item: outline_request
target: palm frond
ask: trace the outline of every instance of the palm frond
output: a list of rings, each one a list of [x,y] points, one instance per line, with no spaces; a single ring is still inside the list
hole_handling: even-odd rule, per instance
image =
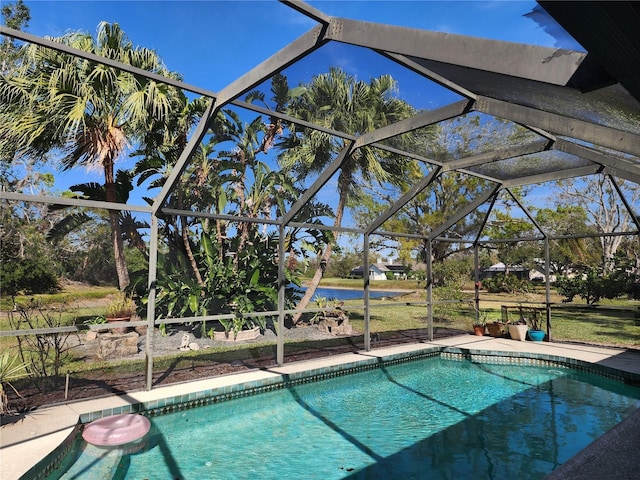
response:
[[[59,242],[72,232],[76,230],[91,220],[91,217],[87,214],[83,212],[76,212],[65,217],[53,226],[46,235],[46,239],[51,242],[55,243]]]

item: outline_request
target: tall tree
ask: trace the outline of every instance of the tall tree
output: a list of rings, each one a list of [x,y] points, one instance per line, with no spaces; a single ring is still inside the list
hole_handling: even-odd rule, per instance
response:
[[[180,96],[176,89],[157,82],[36,45],[28,45],[21,49],[19,67],[0,79],[0,121],[4,126],[0,138],[0,150],[5,151],[12,149],[16,156],[37,160],[53,154],[58,155],[62,169],[67,170],[77,165],[101,169],[104,174],[106,199],[110,202],[117,202],[114,168],[115,162],[130,151],[131,146],[143,141],[146,133],[166,121]],[[171,76],[155,52],[132,44],[118,24],[102,22],[98,27],[96,40],[88,33],[70,33],[54,41],[159,74]],[[118,212],[110,210],[109,215],[119,287],[123,290],[129,283],[129,274],[125,257]]]
[[[18,0],[16,3],[10,2],[2,6],[1,11],[4,25],[15,30],[21,30],[28,27],[29,21],[31,20],[30,9],[24,4],[23,0]],[[18,48],[15,44],[14,40],[10,37],[4,35],[0,43],[0,73],[5,73],[16,58]]]
[[[559,205],[554,209],[544,208],[536,211],[536,220],[548,235],[555,237],[566,237],[552,240],[549,245],[550,261],[550,268],[552,272],[562,275],[567,275],[575,268],[581,270],[598,263],[601,251],[597,241],[592,238],[572,238],[570,236],[584,234],[588,235],[594,233],[594,228],[588,225],[588,216],[585,210],[579,205]]]
[[[149,189],[162,188],[174,166],[187,144],[189,132],[204,112],[207,102],[205,98],[200,97],[190,101],[182,95],[179,108],[175,108],[165,124],[158,124],[156,130],[150,130],[145,137],[142,148],[135,153],[141,158],[134,167],[133,174],[138,177],[138,185],[148,182]],[[218,189],[211,183],[210,166],[206,145],[199,145],[194,153],[193,158],[165,201],[165,206],[182,210],[185,206],[198,204],[201,208],[206,208],[212,203],[207,203]],[[162,235],[174,237],[169,242],[181,242],[190,266],[199,285],[204,285],[200,275],[189,236],[190,223],[186,216],[172,217],[173,216],[162,217]],[[213,128],[217,129],[223,114],[218,114]],[[153,203],[153,199],[147,198],[148,203]]]
[[[23,4],[22,0],[15,3],[8,3],[2,6],[1,11],[3,24],[10,28],[17,30],[21,30],[27,27],[30,20],[30,11],[28,7]],[[7,36],[3,36],[0,41],[0,75],[4,75],[8,73],[11,68],[15,67],[18,49],[13,38]],[[10,185],[13,181],[11,178],[13,174],[10,155],[6,155],[0,149],[0,181],[5,189],[10,189]]]
[[[602,250],[602,269],[608,273],[612,272],[614,267],[613,260],[618,249],[623,240],[623,236],[611,236],[606,233],[612,233],[629,231],[632,224],[632,218],[622,202],[609,176],[605,175],[596,175],[586,178],[565,180],[557,183],[558,191],[554,198],[557,200],[558,204],[567,204],[580,206],[587,212],[589,221],[600,235],[599,239]],[[637,184],[622,180],[619,184],[629,204],[636,208],[640,199],[640,189]]]
[[[361,81],[339,69],[334,68],[327,73],[314,77],[309,84],[303,86],[288,105],[288,113],[304,120],[353,135],[360,135],[409,117],[414,112],[411,106],[396,97],[397,85],[392,77],[385,75],[372,79],[369,83]],[[361,193],[363,184],[394,182],[401,181],[407,160],[370,147],[364,147],[353,152],[342,164],[337,181],[338,203],[335,211],[334,226],[341,226],[345,210],[349,203],[356,203]],[[282,150],[279,161],[283,169],[290,171],[303,182],[311,176],[320,173],[346,145],[344,141],[320,131],[289,125],[289,133],[278,145]],[[331,258],[333,246],[327,242],[318,268],[297,308],[304,309],[312,298],[322,277],[324,268]],[[300,320],[301,314],[296,314],[293,319],[296,324]]]

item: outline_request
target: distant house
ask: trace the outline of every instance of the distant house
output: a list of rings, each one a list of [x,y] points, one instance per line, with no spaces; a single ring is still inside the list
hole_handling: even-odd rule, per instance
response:
[[[507,269],[506,265],[502,261],[484,269],[480,273],[480,279],[492,278],[499,275],[504,275],[508,271],[509,274],[521,279],[529,279],[529,269],[521,266],[511,266]]]
[[[508,273],[511,275],[515,275],[517,278],[524,279],[536,282],[543,282],[547,280],[544,274],[538,270],[516,265],[508,268]],[[506,273],[507,269],[504,263],[500,262],[484,269],[480,273],[480,278],[483,279],[495,277],[497,275]],[[554,282],[556,279],[555,275],[551,275],[550,282]]]
[[[387,274],[391,273],[394,278],[404,278],[405,274],[404,266],[400,264],[394,264],[374,263],[369,265],[369,280],[387,280]],[[353,268],[350,272],[353,277],[364,277],[364,268],[361,264],[360,266]]]
[[[546,277],[544,273],[536,269],[532,269],[530,272],[529,277],[530,280],[536,282],[544,282],[546,281]],[[550,283],[554,283],[557,279],[556,275],[552,274],[550,276]]]

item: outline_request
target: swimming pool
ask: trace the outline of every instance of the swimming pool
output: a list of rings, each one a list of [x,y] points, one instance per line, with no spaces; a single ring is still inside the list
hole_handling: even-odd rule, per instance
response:
[[[606,378],[552,364],[538,366],[474,363],[454,355],[450,360],[437,356],[405,363],[383,364],[378,368],[310,383],[294,383],[281,389],[152,417],[153,430],[140,450],[127,454],[81,444],[49,478],[187,479],[354,478],[381,479],[436,478],[542,478],[631,413],[637,408],[640,390]]]

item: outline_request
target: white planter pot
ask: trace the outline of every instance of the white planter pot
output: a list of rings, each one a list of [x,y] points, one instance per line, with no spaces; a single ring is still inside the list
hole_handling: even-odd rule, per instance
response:
[[[528,325],[515,325],[509,324],[508,327],[511,338],[515,340],[521,341],[525,341],[528,329]]]
[[[232,331],[226,332],[214,332],[214,340],[219,341],[238,341],[249,340],[257,338],[260,334],[260,327],[255,327],[248,330],[243,330],[239,331],[235,337]]]

